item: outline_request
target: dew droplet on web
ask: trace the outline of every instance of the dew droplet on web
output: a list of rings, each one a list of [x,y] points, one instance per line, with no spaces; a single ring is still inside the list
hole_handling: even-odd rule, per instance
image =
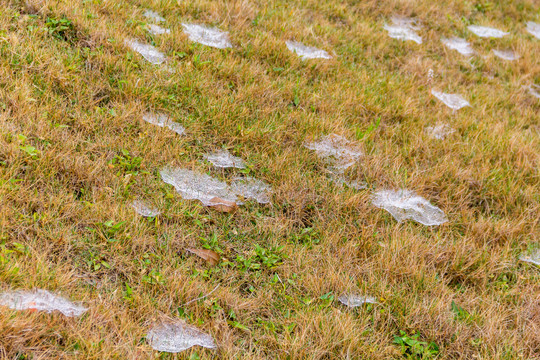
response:
[[[148,112],[148,113],[143,114],[143,120],[151,124],[156,125],[160,127],[166,127],[180,135],[183,135],[186,129],[181,125],[175,122],[168,116],[162,113],[152,113]]]
[[[375,304],[379,303],[375,297],[362,295],[358,294],[348,293],[347,294],[343,294],[338,297],[338,300],[344,305],[348,307],[353,308],[360,306],[367,303]]]
[[[474,51],[469,43],[464,39],[456,37],[455,37],[448,39],[444,38],[441,40],[445,46],[449,48],[450,49],[458,51],[461,55],[469,56],[474,54]]]
[[[510,33],[494,28],[490,27],[483,26],[471,25],[469,26],[468,27],[469,31],[480,37],[487,38],[501,38]]]
[[[137,52],[141,55],[148,61],[153,64],[158,65],[165,61],[165,55],[158,50],[152,45],[145,44],[137,40],[130,39],[125,40],[125,44],[133,50]]]
[[[500,58],[507,61],[514,61],[519,59],[520,57],[519,55],[514,52],[510,50],[496,50],[494,49],[492,50],[495,55]]]
[[[67,299],[43,289],[36,289],[31,291],[26,291],[22,290],[5,292],[0,294],[0,304],[14,310],[20,310],[43,311],[50,313],[57,310],[67,317],[76,317],[81,315],[88,310],[86,308],[76,304]]]
[[[146,337],[149,343],[154,350],[172,353],[177,353],[188,349],[194,346],[199,346],[211,349],[215,349],[217,347],[212,337],[193,326],[188,324],[182,320],[177,320],[174,322],[163,323],[154,326],[150,329]]]
[[[445,105],[454,110],[458,110],[462,108],[470,105],[470,103],[461,96],[457,94],[450,94],[431,89],[431,94],[444,103]]]
[[[286,45],[289,50],[297,54],[303,60],[321,58],[326,59],[330,59],[333,57],[325,51],[314,47],[307,46],[299,42],[295,41],[286,41]]]
[[[439,225],[449,221],[442,210],[435,206],[430,204],[427,200],[412,191],[402,189],[397,191],[391,190],[382,190],[374,193],[372,200],[373,205],[387,211],[399,222],[411,219],[424,225],[429,226]]]
[[[210,27],[205,25],[201,25],[185,23],[182,23],[185,32],[190,40],[207,46],[223,49],[233,47],[230,41],[228,32],[222,31],[214,27]]]
[[[245,168],[245,163],[241,158],[233,156],[228,151],[222,150],[214,152],[204,155],[205,159],[210,162],[216,167],[223,168],[238,168],[242,169]]]

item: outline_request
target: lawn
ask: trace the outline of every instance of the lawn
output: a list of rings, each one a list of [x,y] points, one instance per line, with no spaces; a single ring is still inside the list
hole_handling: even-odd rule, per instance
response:
[[[0,304],[0,359],[540,359],[540,99],[540,4],[534,0],[485,1],[221,0],[174,1],[170,0],[2,0],[0,20]],[[185,324],[214,347],[194,346],[177,353],[155,350],[155,328],[165,324]],[[81,313],[42,312],[34,299],[21,311],[4,300],[14,292],[44,289],[74,303]],[[188,34],[202,24],[214,36],[209,40]],[[475,25],[498,29],[490,38],[475,35]],[[399,209],[408,200],[417,202],[412,214]]]

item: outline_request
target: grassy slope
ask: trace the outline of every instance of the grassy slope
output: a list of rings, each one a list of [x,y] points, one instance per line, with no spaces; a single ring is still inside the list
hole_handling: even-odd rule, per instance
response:
[[[90,311],[78,320],[55,315],[0,311],[0,344],[6,357],[26,354],[41,358],[145,358],[157,356],[143,340],[152,320],[181,317],[213,335],[221,347],[217,352],[197,348],[182,354],[181,358],[197,353],[202,358],[399,358],[401,349],[391,342],[401,330],[439,346],[441,358],[530,359],[540,352],[539,270],[517,261],[517,255],[538,239],[538,121],[539,103],[522,87],[540,81],[540,42],[523,30],[526,20],[538,21],[538,6],[531,0],[490,3],[483,7],[467,1],[272,1],[28,1],[3,1],[0,17],[0,200],[1,247],[0,278],[4,289],[42,287],[88,304]],[[166,165],[184,166],[228,178],[201,161],[204,152],[224,146],[248,161],[251,173],[274,186],[272,206],[245,205],[234,216],[217,213],[185,200],[159,179],[158,170]],[[389,214],[370,205],[370,192],[337,187],[327,180],[324,163],[302,145],[303,141],[334,132],[358,141],[366,154],[350,176],[367,181],[371,189],[404,187],[415,190],[448,213],[450,223],[431,229],[412,222],[398,224]],[[191,43],[181,31],[181,21],[215,24],[230,32],[235,48],[222,51]],[[390,39],[381,27],[393,13],[419,17],[424,24],[422,45]],[[122,44],[125,37],[139,37],[166,51],[175,74],[149,64]],[[293,38],[337,54],[331,61],[302,61],[286,49],[283,41]],[[140,115],[148,109],[165,111],[188,129],[185,138],[143,122]],[[331,299],[348,290],[365,292],[378,297],[383,305],[349,311]],[[152,8],[166,17],[171,36],[151,37],[144,31],[144,8]],[[473,105],[454,114],[429,94],[430,87],[464,95]],[[152,199],[166,212],[154,223],[138,217],[128,203],[140,196]],[[441,45],[440,36],[465,36],[482,55],[469,60]],[[220,251],[229,262],[211,269],[182,249],[204,246]],[[492,25],[512,33],[501,40],[479,39],[465,29],[469,23]],[[58,19],[65,15],[75,26],[64,41],[44,32],[47,16]],[[458,131],[444,141],[430,140],[422,129],[442,120]],[[492,48],[512,47],[523,56],[518,62],[507,63],[489,54]],[[269,269],[255,251],[256,244],[283,259],[283,264]],[[131,165],[142,159],[140,167],[110,166],[124,150],[128,151]],[[451,310],[452,300],[471,315],[457,318]],[[19,148],[32,145],[40,152],[34,158]],[[220,285],[209,298],[186,304]],[[375,131],[361,135],[380,117],[380,125]],[[261,270],[245,270],[250,263],[262,263]],[[429,84],[429,68],[436,74]]]

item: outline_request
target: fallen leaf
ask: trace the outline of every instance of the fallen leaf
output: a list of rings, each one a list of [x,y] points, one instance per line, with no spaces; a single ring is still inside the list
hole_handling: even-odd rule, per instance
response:
[[[207,262],[212,266],[213,266],[217,265],[220,261],[220,255],[215,252],[216,251],[204,249],[186,248],[186,252],[187,251],[198,256],[203,259]]]
[[[213,197],[215,198],[210,199],[210,204],[209,206],[216,210],[220,212],[231,213],[237,210],[238,207],[236,203],[232,201],[227,200],[217,197]]]
[[[31,302],[27,304],[29,305],[28,310],[30,312],[37,312],[37,310],[36,306],[37,306],[35,302]]]

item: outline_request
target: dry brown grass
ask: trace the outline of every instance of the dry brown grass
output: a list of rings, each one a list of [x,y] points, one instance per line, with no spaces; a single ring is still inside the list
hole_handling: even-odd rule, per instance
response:
[[[0,277],[3,289],[46,288],[88,305],[90,312],[75,320],[52,314],[0,311],[0,356],[9,359],[77,358],[92,359],[186,358],[383,359],[402,357],[399,347],[391,342],[400,330],[440,346],[439,358],[528,359],[540,358],[540,274],[537,268],[517,261],[517,255],[538,241],[539,197],[539,103],[524,87],[540,80],[540,42],[524,31],[526,20],[540,21],[534,0],[488,3],[460,1],[205,1],[118,1],[4,0],[0,17],[0,224],[1,228]],[[248,161],[252,173],[273,186],[272,205],[245,205],[234,214],[221,214],[183,199],[159,178],[158,170],[170,164],[228,176],[200,162],[205,151],[225,147]],[[303,142],[333,132],[352,139],[379,118],[381,126],[357,142],[366,154],[349,175],[367,182],[371,188],[411,188],[445,211],[451,221],[440,227],[428,228],[412,222],[398,223],[387,213],[370,205],[370,192],[337,187],[327,179],[324,162],[302,146]],[[180,317],[213,335],[219,345],[217,352],[196,348],[175,356],[153,352],[143,339],[153,320]],[[221,51],[191,43],[182,31],[181,21],[213,24],[229,32],[235,48]],[[418,17],[423,23],[423,45],[390,39],[381,26],[394,14]],[[174,74],[150,64],[124,46],[126,36],[152,42],[167,55]],[[255,243],[268,250],[283,245],[283,264],[258,271],[242,269],[237,257],[253,258]],[[378,306],[351,311],[323,296],[337,296],[348,290],[370,293],[382,301]],[[188,130],[184,137],[145,123],[140,115],[148,109],[167,112]],[[336,54],[330,61],[302,61],[284,47],[291,38]],[[430,87],[464,95],[473,106],[453,113],[429,94]],[[205,245],[220,251],[229,262],[212,269],[182,249]],[[151,37],[144,30],[146,7],[165,15],[172,35]],[[138,217],[128,204],[137,196],[153,200],[165,213],[153,222]],[[469,60],[441,45],[440,37],[465,36],[481,55]],[[496,26],[512,34],[500,40],[478,39],[465,29],[469,23]],[[75,26],[66,39],[56,39],[44,30],[47,17],[59,19],[66,16]],[[143,160],[136,174],[108,165],[124,150]],[[423,129],[442,120],[458,130],[443,142],[428,138]],[[523,56],[518,62],[506,63],[490,54],[491,48],[512,48]],[[451,309],[452,300],[472,315],[470,320],[456,319]],[[33,158],[21,149],[20,134],[40,152]],[[123,223],[113,235],[106,233],[105,222]],[[216,291],[205,299],[182,306],[220,285]],[[111,269],[92,267],[95,262],[106,261]],[[125,295],[125,283],[134,290],[131,298]],[[432,84],[428,84],[428,69],[435,71]],[[157,284],[147,281],[152,274],[159,274]],[[28,250],[13,252],[18,242]]]

